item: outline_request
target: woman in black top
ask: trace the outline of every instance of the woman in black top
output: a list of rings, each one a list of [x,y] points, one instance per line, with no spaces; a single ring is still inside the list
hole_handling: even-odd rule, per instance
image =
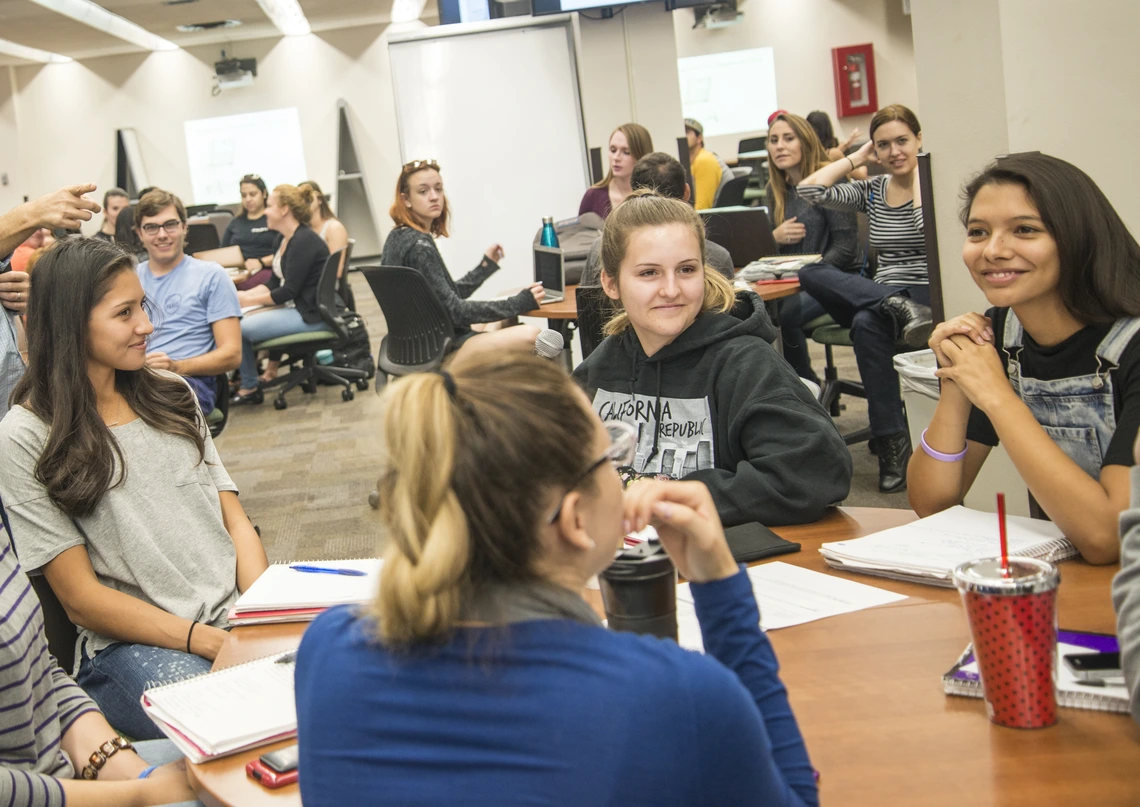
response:
[[[435,238],[448,236],[449,208],[438,166],[434,161],[417,160],[404,165],[397,182],[396,196],[389,212],[396,226],[387,237],[381,259],[382,265],[414,268],[422,274],[449,315],[455,328],[455,334],[448,351],[498,350],[509,349],[533,351],[539,331],[533,326],[523,325],[495,330],[484,330],[471,327],[479,323],[495,323],[537,308],[544,295],[541,284],[535,284],[504,300],[467,300],[490,275],[497,271],[504,253],[501,245],[495,244],[488,248],[478,266],[457,281],[452,278],[435,244]]]
[[[265,284],[271,276],[271,264],[281,236],[269,226],[266,217],[268,194],[266,185],[259,175],[251,174],[243,177],[239,184],[243,209],[241,213],[230,221],[222,237],[221,247],[235,246],[241,247],[246,278],[236,286],[240,290],[247,290]]]
[[[782,111],[770,122],[767,149],[769,154],[770,174],[766,195],[773,232],[780,254],[821,254],[821,264],[845,271],[858,271],[863,257],[858,254],[856,217],[853,212],[822,208],[808,203],[797,194],[796,184],[828,162],[828,158],[812,126],[804,118]],[[818,384],[819,380],[811,366],[803,324],[825,314],[823,307],[805,291],[780,302],[780,312],[784,356],[800,376]]]
[[[280,276],[274,271],[266,285],[238,292],[238,297],[242,307],[257,306],[277,306],[247,314],[242,319],[243,356],[240,368],[241,388],[231,401],[236,404],[255,404],[264,401],[258,381],[255,344],[277,337],[325,328],[318,309],[317,295],[320,276],[330,254],[326,244],[308,225],[313,195],[311,189],[279,184],[270,195],[265,213],[269,227],[282,235],[284,240]]]

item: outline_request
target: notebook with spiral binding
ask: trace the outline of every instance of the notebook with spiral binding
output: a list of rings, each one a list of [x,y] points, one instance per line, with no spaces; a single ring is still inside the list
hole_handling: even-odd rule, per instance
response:
[[[1129,693],[1124,685],[1089,686],[1079,683],[1076,677],[1063,662],[1063,655],[1086,653],[1115,652],[1119,649],[1116,637],[1106,634],[1089,633],[1059,630],[1056,663],[1056,682],[1057,698],[1059,706],[1128,714],[1129,710]],[[945,694],[981,698],[984,693],[976,659],[970,645],[956,663],[942,678]]]
[[[273,564],[240,596],[228,614],[228,621],[234,625],[241,625],[305,621],[310,621],[327,609],[338,605],[367,603],[377,595],[381,559],[353,559],[348,560],[304,561]],[[315,567],[331,570],[347,570],[364,573],[358,576],[297,571],[293,566]]]
[[[295,736],[297,727],[294,690],[294,663],[276,663],[288,653],[279,653],[271,656],[147,690],[142,695],[141,702],[146,713],[191,762],[199,763]]]
[[[843,570],[938,586],[952,587],[952,569],[964,562],[999,555],[999,526],[996,514],[955,506],[937,514],[900,526],[857,539],[821,544],[820,551],[828,565]],[[1052,521],[1010,516],[1007,520],[1009,555],[1059,562],[1076,557],[1079,553]]]

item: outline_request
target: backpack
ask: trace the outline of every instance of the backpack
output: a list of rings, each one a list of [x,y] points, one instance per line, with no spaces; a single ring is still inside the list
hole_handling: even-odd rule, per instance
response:
[[[565,281],[566,285],[575,285],[579,283],[592,245],[599,238],[605,221],[595,213],[588,212],[578,217],[555,222],[555,229],[564,257]],[[534,238],[534,245],[540,244],[541,227]]]
[[[348,337],[343,347],[333,351],[333,356],[330,365],[334,367],[344,367],[366,371],[368,379],[374,377],[376,367],[371,351],[370,341],[365,320],[359,314],[349,311],[343,311],[340,315],[344,322],[348,333]]]

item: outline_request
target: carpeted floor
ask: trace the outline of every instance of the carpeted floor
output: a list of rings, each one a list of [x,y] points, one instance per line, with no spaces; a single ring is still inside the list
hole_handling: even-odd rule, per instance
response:
[[[277,412],[271,404],[234,408],[226,428],[216,442],[226,468],[241,490],[242,503],[253,522],[259,526],[271,561],[374,556],[382,550],[383,536],[377,513],[367,504],[368,493],[374,489],[381,465],[382,443],[379,434],[381,403],[373,391],[357,392],[354,401],[342,402],[339,388],[321,386],[313,396],[296,389],[288,395],[289,409]],[[852,447],[855,473],[847,505],[907,508],[906,493],[883,495],[877,489],[877,462],[864,443]],[[385,330],[384,318],[362,275],[354,272],[350,277],[360,313],[368,324],[375,354]],[[866,402],[849,396],[837,424],[842,434],[866,425]],[[835,351],[841,378],[859,378],[852,351],[840,348]],[[813,345],[813,364],[821,375],[824,364],[823,347]]]

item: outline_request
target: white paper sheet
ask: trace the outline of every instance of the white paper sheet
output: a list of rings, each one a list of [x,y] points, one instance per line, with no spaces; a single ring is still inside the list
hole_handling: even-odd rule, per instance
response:
[[[774,630],[903,600],[906,596],[841,578],[805,569],[777,561],[748,568],[748,572],[761,614],[761,627],[765,630]],[[677,602],[679,643],[682,647],[703,652],[703,645],[689,584],[678,585]]]

